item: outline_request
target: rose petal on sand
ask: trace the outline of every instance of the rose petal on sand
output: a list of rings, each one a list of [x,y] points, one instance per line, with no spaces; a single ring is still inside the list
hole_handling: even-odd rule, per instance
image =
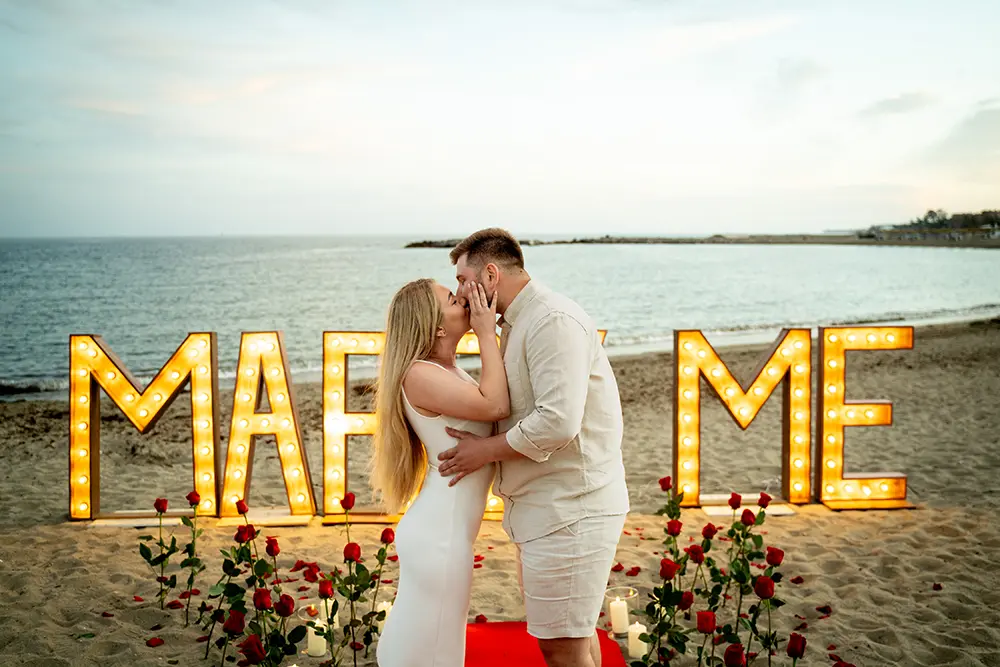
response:
[[[387,560],[394,562],[398,562],[398,555],[393,554],[387,557]]]
[[[832,607],[829,605],[823,605],[815,608],[817,612],[828,616],[832,614]]]
[[[184,604],[179,600],[174,600],[167,603],[166,606],[167,609],[180,609],[184,608]]]
[[[102,617],[108,618],[115,617],[113,613],[107,611],[103,611],[101,615],[102,615]]]
[[[482,564],[480,563],[475,563],[473,566],[474,569],[478,569],[482,568]]]
[[[381,582],[383,584],[391,584],[395,581],[392,579],[382,579]]]
[[[486,623],[488,620],[486,616],[482,614],[480,614],[475,617],[475,622],[478,623]]]
[[[478,554],[474,556],[474,562],[478,563],[483,561],[484,559],[485,561],[485,556],[483,556]]]
[[[144,600],[145,599],[137,595],[133,596],[133,598],[134,602],[143,602]]]
[[[934,583],[932,587],[933,591],[939,591],[943,590],[943,588],[942,584],[938,583]]]
[[[619,562],[618,561],[611,569],[612,572],[621,572],[625,569],[624,565]]]
[[[296,589],[300,592],[308,591],[310,588],[309,586],[303,585],[297,588],[299,589]]]
[[[799,576],[796,576],[789,580],[793,584],[799,585],[797,584],[802,584],[804,581],[803,577]]]
[[[156,647],[160,646],[164,644],[164,640],[158,637],[154,637],[146,640],[146,645],[150,647]]]
[[[626,576],[628,576],[632,577],[636,576],[640,573],[641,569],[639,566],[634,566],[626,572]]]
[[[202,635],[196,639],[196,642],[201,643],[207,642],[210,636],[206,635]]]
[[[794,628],[795,631],[799,631],[806,630],[808,627],[808,623],[804,622],[803,622]]]
[[[831,644],[827,646],[827,650],[829,651],[833,651],[837,648],[835,644]]]

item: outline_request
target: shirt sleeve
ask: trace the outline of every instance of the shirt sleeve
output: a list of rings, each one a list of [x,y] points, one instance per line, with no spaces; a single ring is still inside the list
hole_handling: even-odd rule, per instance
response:
[[[580,433],[586,401],[591,365],[591,336],[584,326],[568,314],[555,312],[543,317],[526,336],[525,346],[529,377],[535,400],[535,409],[505,433],[507,442],[515,451],[536,462],[544,462],[555,452],[569,444]]]

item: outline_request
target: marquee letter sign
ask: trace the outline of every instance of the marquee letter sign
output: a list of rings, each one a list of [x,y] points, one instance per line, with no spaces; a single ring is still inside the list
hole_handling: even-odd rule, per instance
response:
[[[221,516],[238,516],[235,503],[248,496],[256,437],[262,435],[275,435],[290,510],[293,515],[314,515],[316,508],[308,466],[295,408],[281,333],[273,332],[243,333],[241,340],[226,466]],[[269,404],[270,412],[258,412],[265,393]]]
[[[700,377],[704,377],[740,428],[745,430],[756,417],[764,403],[780,383],[784,384],[782,449],[784,497],[791,503],[809,502],[811,337],[809,329],[785,329],[780,335],[765,361],[758,369],[748,390],[744,390],[700,331],[675,331],[674,436],[673,472],[677,489],[684,493],[683,506],[700,506]]]
[[[816,400],[818,415],[816,429],[820,464],[815,469],[815,481],[820,501],[833,509],[863,509],[908,507],[906,476],[896,472],[845,474],[844,469],[845,427],[892,425],[892,404],[886,401],[861,403],[846,401],[845,372],[847,350],[880,350],[913,349],[913,327],[837,327],[819,329],[821,369],[817,379]]]
[[[102,390],[142,434],[148,432],[186,385],[190,384],[192,419],[193,488],[201,495],[198,515],[236,516],[236,501],[248,498],[256,438],[265,434],[275,437],[291,515],[313,516],[317,507],[280,331],[244,333],[241,339],[224,475],[219,454],[217,342],[215,333],[190,333],[145,389],[139,390],[138,383],[98,335],[70,335],[69,517],[80,520],[127,515],[100,512],[100,397]],[[810,431],[812,416],[812,344],[809,328],[784,329],[745,390],[699,330],[676,331],[674,349],[674,439],[673,474],[686,506],[701,505],[700,461],[701,377],[705,379],[740,428],[746,430],[779,385],[783,385],[782,434],[783,495],[790,503],[805,503],[814,498],[834,509],[906,508],[906,476],[900,473],[844,473],[844,429],[849,426],[892,425],[892,408],[890,402],[848,402],[845,398],[845,366],[847,350],[912,349],[913,327],[858,327],[820,328],[815,394],[816,420],[816,465],[812,465]],[[339,504],[348,490],[348,435],[373,435],[376,425],[373,413],[347,411],[350,355],[381,355],[386,341],[383,332],[331,332],[323,334],[323,507],[325,523],[343,523],[346,514]],[[394,522],[400,517],[381,514],[376,507],[356,507],[351,513],[364,522]],[[478,338],[468,333],[459,341],[458,355],[479,355]],[[499,519],[503,508],[502,500],[490,493],[484,518]],[[155,516],[150,512],[127,512],[129,518]],[[607,331],[599,329],[602,345]]]
[[[217,511],[217,481],[216,454],[219,442],[219,430],[216,418],[218,387],[216,337],[215,333],[190,333],[144,391],[140,391],[134,378],[98,335],[74,335],[70,337],[70,424],[69,479],[70,519],[88,519],[122,514],[100,512],[100,399],[102,390],[142,434],[149,431],[189,380],[192,413],[193,487],[202,498],[198,514],[215,515]],[[130,511],[130,517],[142,516]]]
[[[346,406],[348,381],[348,360],[350,355],[380,355],[384,349],[385,335],[380,332],[324,332],[323,343],[324,354],[323,367],[324,465],[324,523],[342,523],[345,519],[345,512],[339,505],[347,490],[348,467],[347,452],[347,435],[373,435],[375,430],[375,418],[371,412],[348,412]],[[385,515],[375,508],[356,508],[352,512],[352,516],[361,517],[368,521],[394,523],[400,517],[393,515]],[[478,337],[468,332],[458,343],[457,353],[461,355],[479,355]],[[501,499],[490,492],[486,510],[486,519],[498,519],[503,507]]]

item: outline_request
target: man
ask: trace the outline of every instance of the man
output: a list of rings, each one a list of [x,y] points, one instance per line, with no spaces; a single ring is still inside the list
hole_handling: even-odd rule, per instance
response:
[[[451,485],[491,461],[499,464],[493,491],[505,500],[504,529],[517,548],[519,576],[530,634],[536,638],[549,667],[600,667],[601,659],[595,630],[610,570],[629,506],[621,449],[623,421],[617,384],[594,323],[576,303],[542,286],[527,274],[519,242],[503,229],[484,229],[469,236],[450,252],[455,267],[461,296],[472,282],[483,285],[488,296],[496,295],[501,328],[501,347],[510,390],[511,415],[499,424],[498,434],[486,439],[449,428],[449,434],[458,439],[457,446],[439,455],[441,475],[452,476]]]

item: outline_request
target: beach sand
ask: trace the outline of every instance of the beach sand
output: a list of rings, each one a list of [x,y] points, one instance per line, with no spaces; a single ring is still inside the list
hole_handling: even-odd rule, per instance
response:
[[[1000,324],[993,322],[918,329],[913,351],[853,353],[848,362],[848,397],[852,400],[888,399],[895,405],[895,426],[848,431],[847,471],[901,471],[909,476],[910,498],[919,509],[836,513],[817,505],[801,506],[793,516],[769,516],[764,540],[787,551],[778,595],[789,603],[774,618],[782,637],[802,622],[809,645],[802,665],[830,665],[829,652],[858,665],[1000,665]],[[202,662],[198,627],[183,628],[183,611],[161,611],[154,601],[156,585],[136,549],[141,530],[67,522],[66,403],[30,401],[0,405],[0,666],[218,664]],[[612,572],[609,581],[649,591],[657,574],[663,520],[653,515],[664,500],[656,479],[670,473],[672,428],[671,361],[669,353],[614,360],[625,412],[624,456],[633,508],[617,554],[624,567],[640,566],[638,577]],[[168,496],[172,508],[181,508],[191,483],[188,405],[179,399],[149,435],[140,436],[106,400],[102,428],[102,505],[105,510],[145,508],[158,496]],[[741,432],[716,401],[704,401],[702,461],[704,493],[740,492],[750,501],[763,489],[778,495],[780,471],[780,400],[771,400],[746,432]],[[486,522],[475,549],[486,558],[475,572],[470,619],[481,613],[491,620],[523,620],[514,567],[514,551],[497,522]],[[316,518],[310,526],[265,528],[262,534],[280,537],[282,569],[300,558],[329,569],[342,562],[343,527],[322,527]],[[284,493],[272,444],[258,443],[250,505],[258,507],[283,503]],[[314,480],[320,479],[321,413],[319,386],[300,386],[296,394]],[[198,583],[206,592],[219,570],[218,548],[230,544],[234,530],[207,519],[201,547],[211,566]],[[737,377],[744,380],[760,360],[761,348],[722,352]],[[351,534],[369,554],[374,549],[382,526],[354,526]],[[685,535],[696,535],[709,519],[701,509],[684,510]],[[361,470],[365,459],[364,438],[352,442],[351,469]],[[321,660],[302,656],[285,664],[318,665]],[[822,620],[816,606],[831,605],[832,615]],[[144,643],[157,636],[166,643],[154,649]],[[351,486],[360,492],[365,482],[352,474]],[[382,577],[395,580],[398,570],[394,563]],[[797,574],[805,580],[800,586],[787,582]]]

